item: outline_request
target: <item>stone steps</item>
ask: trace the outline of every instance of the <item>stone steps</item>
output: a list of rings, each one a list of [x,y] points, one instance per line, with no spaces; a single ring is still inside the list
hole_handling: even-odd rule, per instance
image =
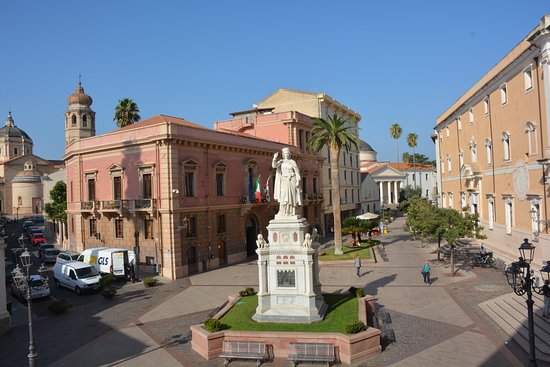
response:
[[[514,293],[510,293],[479,304],[479,307],[507,334],[523,348],[528,352],[529,348],[527,316],[526,294],[522,297],[518,296]],[[536,355],[537,360],[550,362],[550,318],[542,318],[543,297],[537,294],[533,294],[534,306],[533,308],[534,312],[535,341]]]

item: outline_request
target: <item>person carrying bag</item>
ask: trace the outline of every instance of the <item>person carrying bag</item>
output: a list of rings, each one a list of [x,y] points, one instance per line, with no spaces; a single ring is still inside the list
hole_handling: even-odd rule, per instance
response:
[[[428,284],[429,286],[431,283],[430,277],[431,273],[431,267],[428,260],[426,262],[423,266],[421,272],[423,276],[424,283]]]

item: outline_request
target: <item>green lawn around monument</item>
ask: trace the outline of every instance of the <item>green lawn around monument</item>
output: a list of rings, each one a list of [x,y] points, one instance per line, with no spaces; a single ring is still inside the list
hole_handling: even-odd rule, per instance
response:
[[[295,323],[260,323],[252,320],[252,316],[255,314],[258,303],[257,296],[251,296],[243,297],[233,306],[231,310],[220,319],[221,322],[229,326],[230,330],[243,331],[277,331],[300,332],[334,332],[345,333],[345,327],[352,322],[358,320],[358,304],[357,297],[348,295],[332,295],[322,295],[329,307],[329,311],[323,321],[311,324]]]
[[[376,240],[361,241],[361,246],[357,247],[351,247],[343,246],[344,255],[334,255],[334,248],[324,249],[319,249],[319,261],[349,260],[354,260],[357,254],[363,259],[371,259],[371,247],[376,245],[380,243],[380,241]]]

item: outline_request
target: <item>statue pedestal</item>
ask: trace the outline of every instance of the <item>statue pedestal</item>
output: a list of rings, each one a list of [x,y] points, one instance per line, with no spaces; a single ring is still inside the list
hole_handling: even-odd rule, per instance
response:
[[[305,218],[299,218],[295,216],[285,216],[277,215],[270,223],[267,228],[268,232],[269,247],[256,249],[258,256],[259,278],[258,305],[253,320],[261,322],[300,323],[312,323],[322,320],[328,308],[322,297],[320,290],[319,275],[317,257],[319,243],[313,243],[311,248],[304,246],[308,224]]]

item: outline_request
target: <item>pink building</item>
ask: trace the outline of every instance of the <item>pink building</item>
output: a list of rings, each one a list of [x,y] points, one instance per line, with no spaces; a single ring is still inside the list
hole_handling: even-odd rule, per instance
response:
[[[273,153],[278,152],[286,145],[237,133],[215,131],[176,117],[159,115],[104,135],[75,137],[75,126],[72,126],[72,138],[66,148],[66,154],[69,249],[81,251],[87,248],[105,246],[131,249],[139,247],[139,263],[150,265],[158,264],[162,276],[174,279],[241,261],[254,254],[257,233],[267,235],[265,228],[278,210],[278,203],[267,201],[266,185],[272,174],[271,164]],[[305,177],[306,193],[314,193],[312,177],[318,174],[321,160],[307,151],[292,148],[293,155]],[[258,177],[260,181],[263,199],[257,203],[251,193]],[[315,213],[306,209],[305,214],[311,218],[310,224],[315,224]],[[77,127],[83,120],[76,118]]]

